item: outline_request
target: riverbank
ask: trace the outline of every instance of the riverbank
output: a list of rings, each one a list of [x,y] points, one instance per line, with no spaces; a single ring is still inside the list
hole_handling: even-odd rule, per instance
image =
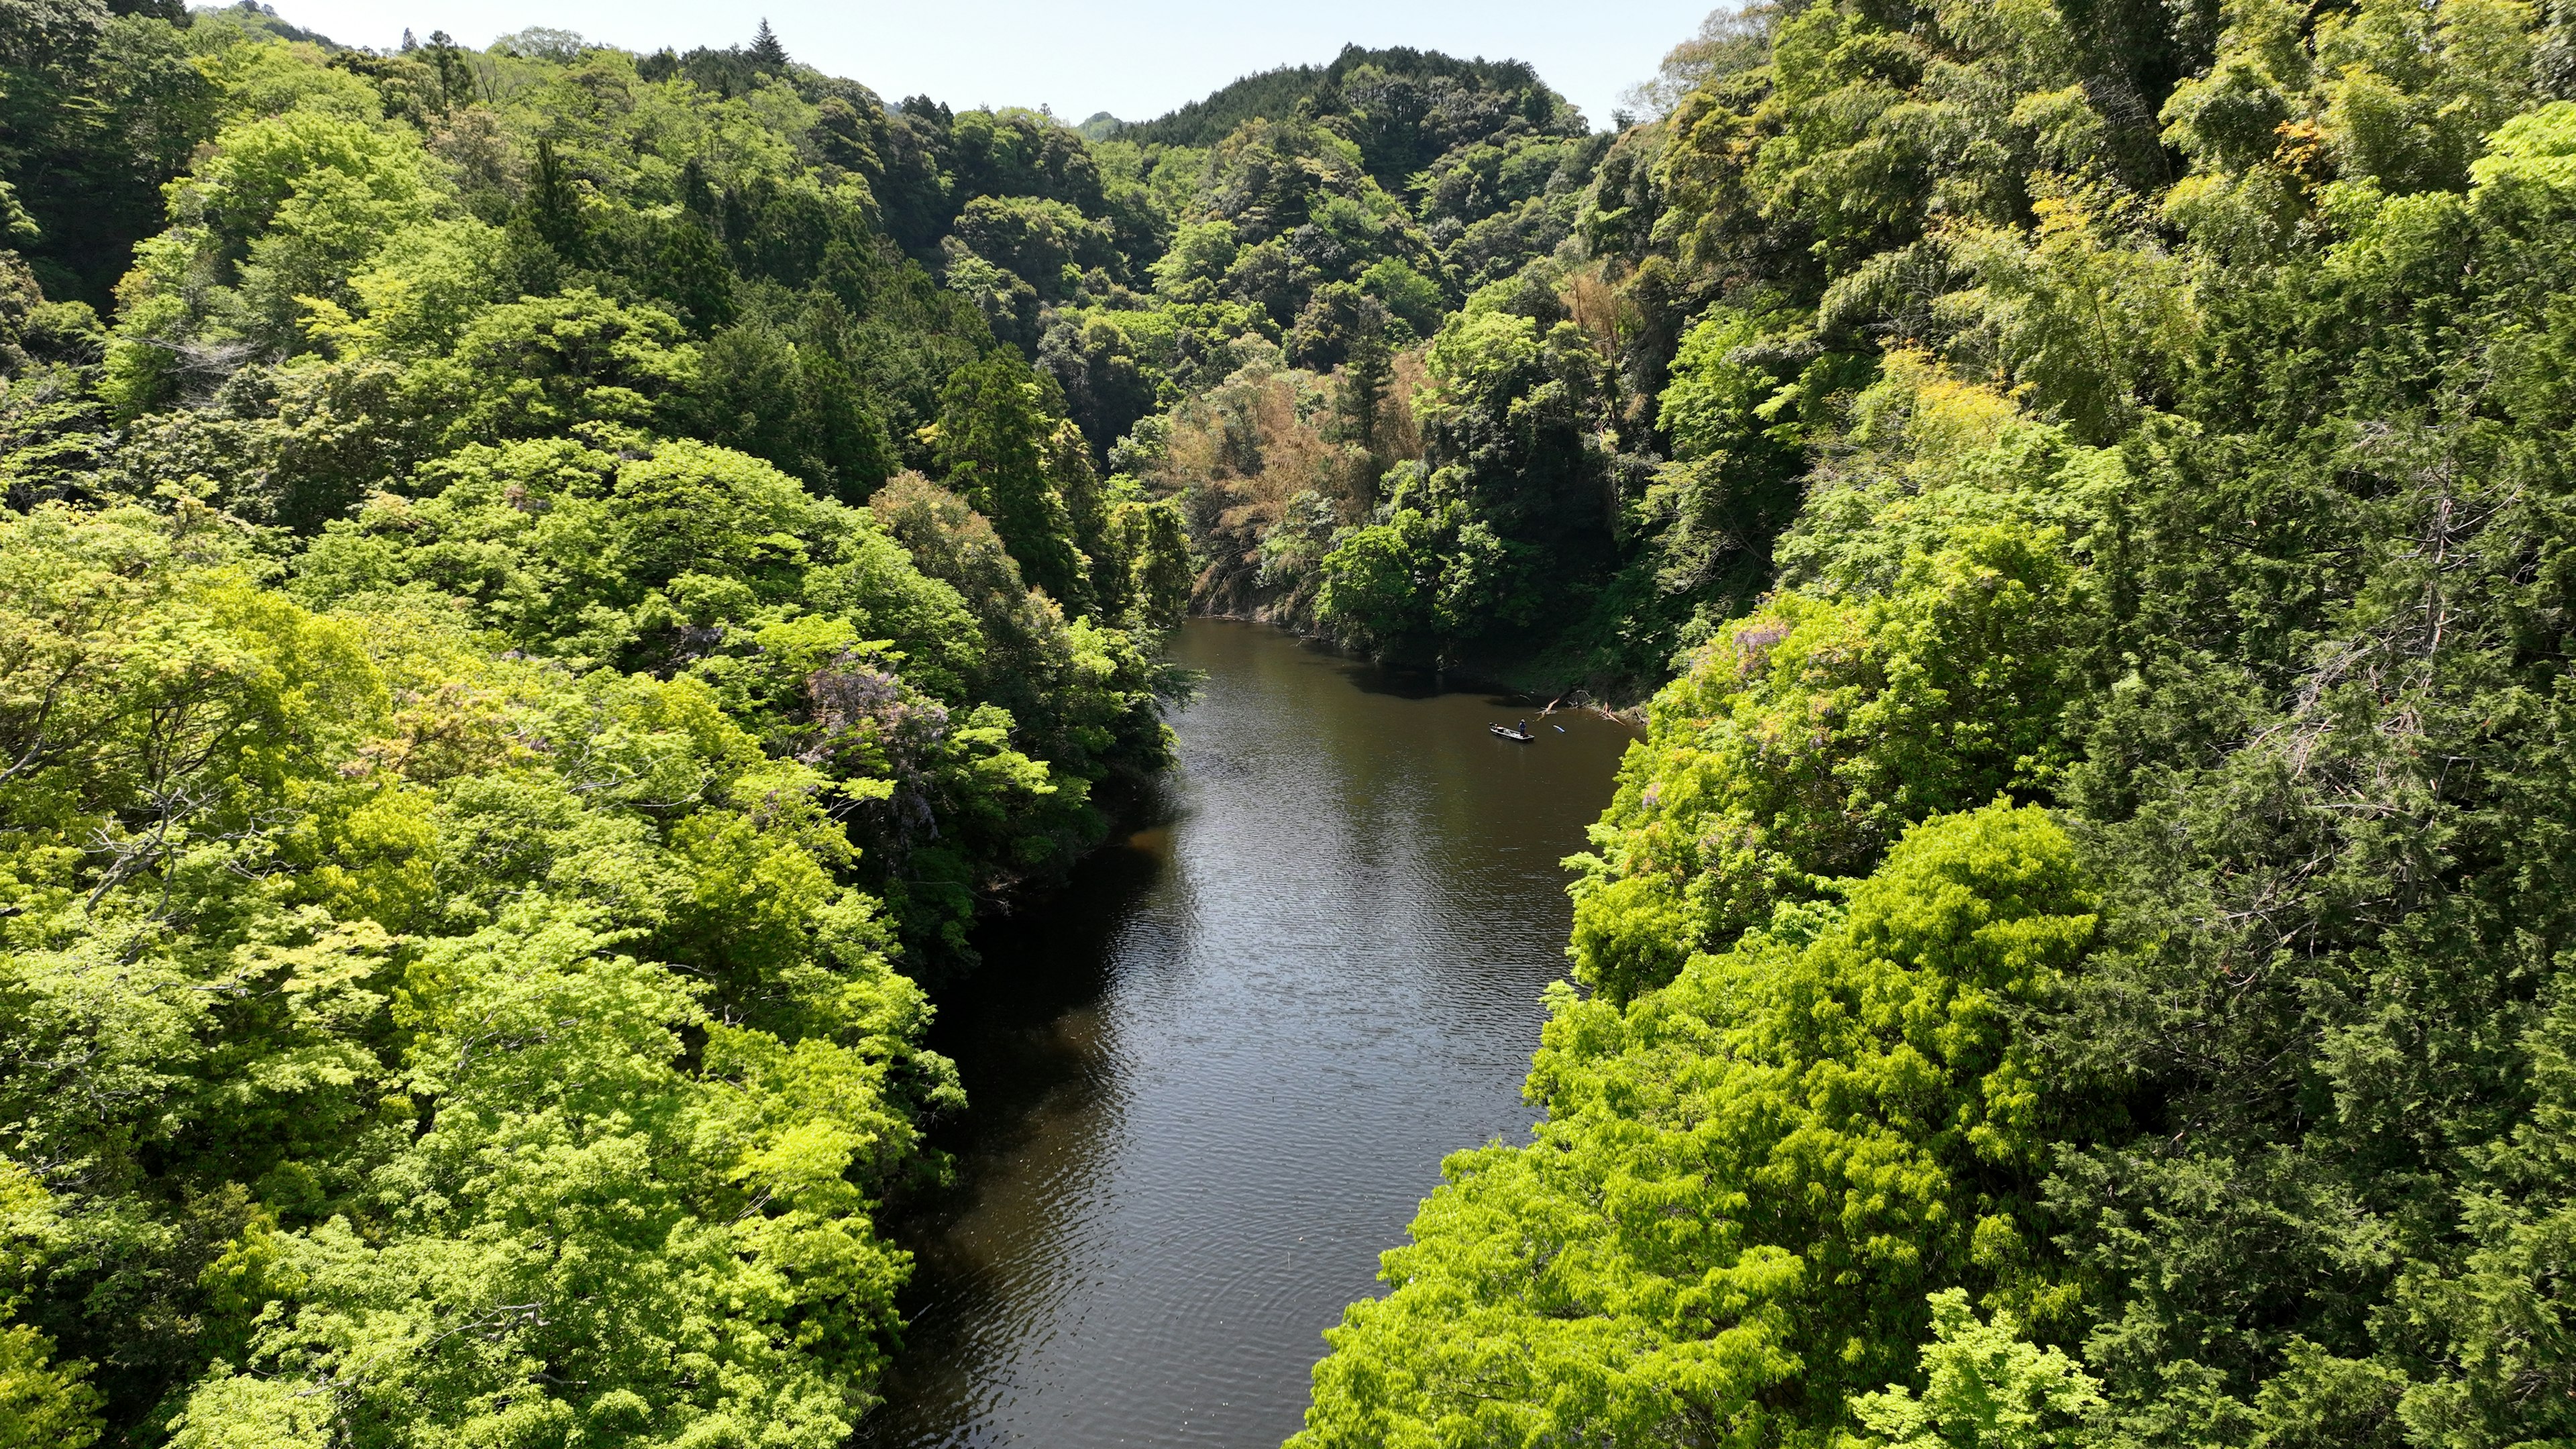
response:
[[[1646,704],[1660,682],[1641,681],[1605,699],[1563,669],[1546,667],[1547,650],[1524,654],[1497,653],[1489,657],[1472,656],[1453,663],[1427,664],[1374,656],[1340,642],[1306,622],[1276,616],[1268,610],[1194,612],[1190,617],[1219,620],[1271,629],[1356,663],[1394,672],[1428,675],[1442,688],[1457,692],[1509,695],[1541,709],[1575,710],[1635,729],[1643,729]]]

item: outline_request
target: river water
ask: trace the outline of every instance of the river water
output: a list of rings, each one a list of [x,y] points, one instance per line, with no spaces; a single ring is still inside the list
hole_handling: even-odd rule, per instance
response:
[[[1570,923],[1560,858],[1582,847],[1630,734],[1598,717],[1559,713],[1525,746],[1486,733],[1532,708],[1359,664],[1255,624],[1193,619],[1176,636],[1174,659],[1205,674],[1201,695],[1173,717],[1181,752],[1147,828],[1089,860],[1059,898],[985,930],[981,971],[945,995],[933,1045],[957,1058],[972,1107],[946,1143],[958,1155],[959,1185],[901,1230],[918,1259],[906,1346],[859,1441],[870,1449],[946,1446],[1272,1446],[1298,1428],[1322,1334],[1350,1300],[1375,1294],[1377,1254],[1396,1243],[1448,1151],[1500,1137],[1525,1141],[1533,1113],[1518,1095]]]

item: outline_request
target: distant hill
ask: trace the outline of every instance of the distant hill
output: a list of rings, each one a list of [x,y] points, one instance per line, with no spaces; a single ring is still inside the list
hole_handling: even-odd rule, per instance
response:
[[[1580,113],[1540,81],[1533,67],[1519,60],[1465,59],[1403,47],[1372,50],[1349,44],[1329,64],[1290,66],[1250,75],[1154,120],[1119,125],[1110,135],[1119,140],[1200,147],[1212,145],[1246,121],[1257,118],[1280,119],[1296,115],[1302,103],[1314,114],[1344,113],[1353,103],[1343,90],[1354,72],[1368,71],[1367,81],[1406,81],[1417,89],[1515,93],[1531,98],[1529,121],[1541,129],[1560,130],[1565,116],[1580,124]]]
[[[1105,111],[1099,111],[1072,128],[1087,141],[1097,141],[1109,138],[1130,124]]]
[[[203,15],[222,14],[244,28],[269,34],[286,41],[312,43],[336,52],[345,48],[325,35],[295,25],[282,19],[273,7],[254,0],[238,0],[233,5],[196,7],[193,13]],[[113,9],[143,8],[149,13],[163,14],[163,7],[118,6]]]

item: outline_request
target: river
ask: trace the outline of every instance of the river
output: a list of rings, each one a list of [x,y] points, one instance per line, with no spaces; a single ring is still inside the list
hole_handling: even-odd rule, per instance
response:
[[[1200,695],[1172,717],[1181,748],[1146,828],[1087,861],[1061,896],[983,931],[984,967],[945,998],[932,1043],[957,1059],[972,1108],[945,1140],[958,1159],[958,1185],[900,1229],[918,1259],[906,1345],[859,1440],[870,1449],[946,1446],[1272,1446],[1299,1427],[1312,1365],[1346,1302],[1375,1293],[1377,1254],[1396,1243],[1447,1152],[1497,1137],[1525,1141],[1533,1112],[1519,1098],[1549,982],[1562,974],[1570,913],[1559,859],[1583,847],[1630,732],[1598,717],[1559,713],[1521,745],[1486,732],[1533,709],[1334,656],[1260,625],[1193,619],[1175,637],[1173,658],[1205,675]]]

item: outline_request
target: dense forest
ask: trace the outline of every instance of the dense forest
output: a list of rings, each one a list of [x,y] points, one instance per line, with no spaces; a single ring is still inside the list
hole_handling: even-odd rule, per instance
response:
[[[1614,675],[1682,649],[1579,868],[1571,964],[1528,1084],[1537,1139],[1457,1154],[1369,1301],[1334,1331],[1299,1445],[2508,1446],[2576,1440],[2576,986],[2570,866],[2576,302],[2576,10],[2485,0],[1889,4],[1855,0],[1717,16],[1648,91],[1669,112],[1620,134],[1577,203],[1570,242],[1472,294],[1430,343],[1415,404],[1423,452],[1319,561],[1318,610],[1364,636],[1462,649],[1526,618]]]
[[[2575,1439],[2576,816],[2576,8],[2508,0],[1795,0],[1716,13],[1601,132],[1523,64],[1354,47],[1135,124],[899,101],[801,64],[765,23],[744,46],[636,55],[553,30],[352,50],[247,2],[0,0],[0,973],[0,1444],[837,1446],[873,1403],[909,1265],[878,1219],[948,1169],[924,1132],[962,1097],[924,1035],[932,988],[973,990],[975,920],[1056,881],[1170,755],[1158,635],[1188,609],[1258,615],[1375,654],[1644,704],[1647,725],[1576,873],[1572,958],[1529,1080],[1536,1141],[1462,1151],[1324,1357],[1299,1445],[2514,1446]]]
[[[977,913],[1045,882],[1104,835],[1120,795],[1166,758],[1157,634],[1185,606],[1190,575],[1180,509],[1100,470],[1058,383],[1003,340],[935,245],[997,191],[1042,223],[1109,194],[1082,147],[1036,117],[887,112],[867,91],[794,67],[771,35],[742,51],[634,57],[540,30],[473,52],[438,37],[389,56],[332,47],[252,8],[191,15],[39,0],[3,8],[0,140],[17,251],[0,262],[0,1105],[7,1325],[0,1333],[0,1441],[14,1445],[622,1442],[835,1445],[872,1400],[908,1259],[877,1231],[884,1200],[945,1170],[921,1132],[960,1097],[951,1065],[922,1048],[927,981],[964,972]]]

